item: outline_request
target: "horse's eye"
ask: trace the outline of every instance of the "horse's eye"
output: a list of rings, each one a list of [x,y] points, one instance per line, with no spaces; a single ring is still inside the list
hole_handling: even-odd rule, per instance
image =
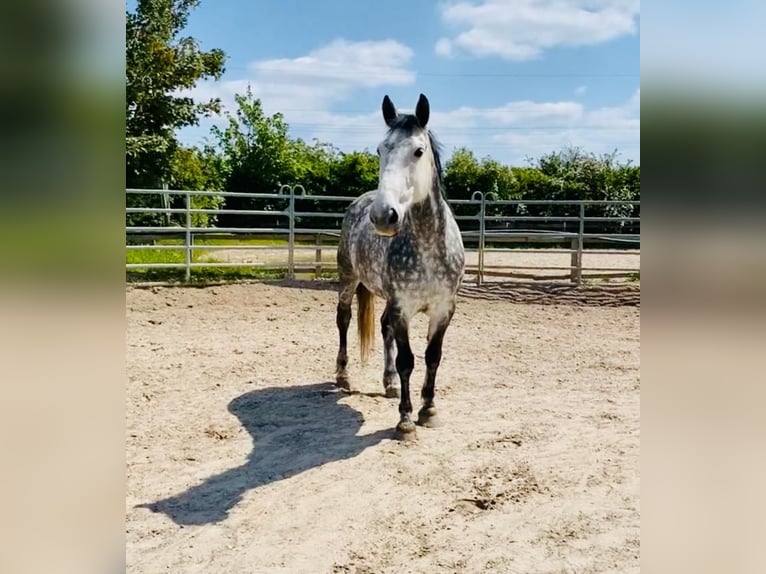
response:
[[[417,148],[414,153],[414,154],[416,157],[420,157],[423,155],[424,151],[424,149],[422,148]]]

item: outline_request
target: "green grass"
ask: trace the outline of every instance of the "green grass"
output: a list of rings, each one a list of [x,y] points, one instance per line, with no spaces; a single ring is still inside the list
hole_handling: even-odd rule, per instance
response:
[[[266,269],[255,267],[246,267],[222,268],[192,268],[190,276],[190,284],[199,285],[224,282],[260,280],[278,280],[287,278],[287,269]],[[135,282],[186,283],[184,269],[156,269],[131,269],[126,271],[126,282]],[[323,271],[317,279],[336,280],[338,276],[335,271]],[[303,275],[298,270],[295,275]]]
[[[126,250],[126,264],[132,264],[163,263],[185,263],[185,249],[161,249],[143,248],[141,249],[130,249]]]
[[[215,283],[254,280],[283,279],[287,274],[282,270],[268,270],[253,268],[205,268],[203,269],[192,269],[189,283],[203,285],[209,283]],[[126,281],[130,283],[154,282],[165,283],[186,283],[184,269],[150,269],[142,270],[132,269],[126,271]]]
[[[240,239],[228,238],[221,238],[210,237],[206,238],[195,238],[194,241],[195,245],[219,245],[223,247],[234,245],[270,246],[274,246],[287,245],[287,239],[269,239],[247,238]]]
[[[253,238],[209,237],[194,237],[194,245],[203,245],[220,246],[223,248],[234,245],[269,246],[285,246],[289,243],[286,236],[283,238]],[[160,239],[155,242],[159,245],[183,245],[183,240],[179,239]],[[322,238],[322,246],[330,247],[337,245],[337,239]],[[316,244],[315,240],[296,240],[294,244],[304,246],[312,246]]]
[[[233,281],[262,280],[273,280],[284,279],[287,274],[286,267],[275,269],[266,269],[257,266],[225,267],[223,261],[221,267],[191,268],[190,280],[191,284],[200,284]],[[160,239],[155,244],[165,246],[178,246],[178,249],[157,249],[150,246],[126,250],[126,264],[148,264],[152,263],[185,264],[185,252],[182,239]],[[185,269],[181,268],[164,269],[160,268],[138,268],[126,270],[126,281],[131,282],[152,282],[185,283]],[[287,244],[287,239],[251,238],[222,238],[208,237],[195,240],[196,245],[220,246],[222,250],[231,245],[276,246],[283,246]],[[192,250],[192,262],[214,262],[215,250]],[[325,270],[319,276],[323,279],[337,279],[337,271]],[[640,283],[640,273],[635,273],[625,281]],[[311,264],[311,260],[296,256],[296,263]],[[310,240],[295,244],[307,246],[314,245]],[[330,249],[335,247],[329,243],[323,247]],[[296,273],[304,274],[303,270]],[[280,264],[281,260],[273,263]]]
[[[287,268],[267,269],[255,266],[226,267],[223,261],[221,267],[192,268],[190,272],[190,283],[199,284],[230,281],[257,280],[273,280],[284,279],[287,275]],[[139,249],[126,249],[126,264],[185,264],[185,249],[158,249],[147,246]],[[126,281],[131,282],[150,282],[185,283],[185,268],[134,268],[126,270]],[[273,245],[275,242],[255,239],[250,242],[239,240],[218,240],[212,239],[197,244],[221,245],[223,249],[229,244]],[[211,262],[210,251],[192,251],[192,263],[203,261]],[[184,245],[181,240],[168,239],[156,242],[160,245]],[[323,271],[319,277],[325,279],[337,279],[337,271]]]
[[[229,281],[246,280],[282,279],[287,275],[287,268],[267,269],[257,266],[226,267],[223,261],[221,267],[192,268],[190,274],[191,283],[198,284]],[[126,264],[184,264],[186,255],[183,239],[178,238],[156,239],[155,246],[178,246],[178,249],[158,249],[149,245],[136,249],[126,249]],[[126,281],[131,282],[185,282],[185,268],[134,268],[126,270]],[[225,250],[228,246],[239,245],[260,246],[267,247],[271,246],[278,247],[287,245],[287,238],[242,238],[220,237],[195,237],[195,245],[215,246]],[[215,250],[192,250],[192,263],[216,261]],[[336,271],[323,271],[319,276],[324,279],[338,278]],[[311,246],[315,244],[313,240],[295,241],[297,246]],[[296,257],[296,263],[309,263],[300,257]],[[322,247],[332,248],[335,246],[329,242]]]

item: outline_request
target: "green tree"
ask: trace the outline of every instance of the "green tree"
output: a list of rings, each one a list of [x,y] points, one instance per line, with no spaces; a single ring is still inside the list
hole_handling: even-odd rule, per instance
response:
[[[169,162],[168,189],[178,190],[223,191],[223,181],[221,173],[220,157],[210,148],[201,149],[180,146],[176,148]],[[178,213],[157,212],[153,213],[131,213],[126,215],[126,224],[130,226],[185,225],[185,215]],[[186,203],[183,195],[170,193],[165,194],[147,195],[128,195],[130,207],[146,206],[176,208],[185,208]],[[223,204],[223,198],[209,195],[192,195],[190,205],[194,209],[219,209]],[[196,227],[205,227],[214,226],[217,220],[217,214],[195,213],[192,216],[192,225]]]
[[[511,168],[489,157],[485,157],[480,161],[478,178],[475,187],[485,193],[494,193],[497,199],[506,200],[518,199],[518,186]]]
[[[181,190],[221,191],[223,187],[220,159],[211,148],[207,148],[202,151],[196,148],[178,147],[171,160],[171,188]],[[194,209],[218,209],[224,204],[223,197],[207,195],[191,195],[190,207]],[[214,226],[217,220],[217,214],[199,213],[192,213],[192,226],[197,227],[205,227]],[[177,196],[173,203],[173,207],[185,207],[185,199]]]
[[[623,163],[618,160],[619,153],[615,151],[598,155],[587,153],[580,148],[566,148],[562,150],[542,156],[537,163],[538,170],[557,184],[550,188],[551,194],[547,199],[576,200],[613,200],[628,201],[640,199],[640,170],[630,165],[630,162]],[[609,217],[629,217],[639,212],[631,205],[595,205],[586,207],[586,215]],[[613,222],[599,227],[605,231],[619,231],[625,228],[624,222]],[[577,215],[569,208],[566,215]]]
[[[317,191],[325,195],[352,197],[357,197],[368,191],[376,188],[378,179],[379,163],[377,155],[368,151],[344,153],[339,152],[333,148],[333,153],[315,157],[317,168],[326,169],[328,180],[324,189],[313,187],[311,192]],[[340,226],[343,215],[350,202],[341,200],[313,201],[313,209],[319,212],[341,214],[334,218],[325,217],[313,219],[310,223],[311,227],[327,228]]]
[[[224,70],[225,54],[220,50],[202,51],[196,39],[180,35],[187,24],[190,11],[199,4],[199,0],[138,0],[135,13],[126,12],[126,179],[128,187],[159,187],[170,178],[171,162],[178,146],[174,132],[179,128],[197,124],[201,116],[220,111],[217,98],[204,102],[196,102],[187,95],[179,95],[180,90],[193,88],[201,78],[220,78]]]
[[[333,164],[331,169],[332,179],[332,195],[356,197],[377,187],[379,172],[379,157],[375,154],[367,150],[341,154]]]
[[[630,162],[622,163],[618,160],[619,153],[615,151],[598,156],[584,151],[580,148],[566,148],[562,150],[542,156],[537,162],[537,170],[561,184],[557,199],[574,199],[597,200],[612,199],[617,200],[630,199],[638,190],[635,185],[636,168],[631,167]]]
[[[277,193],[281,185],[295,183],[294,176],[296,159],[293,154],[296,148],[288,136],[288,126],[282,115],[278,113],[271,116],[265,114],[261,101],[253,96],[249,85],[245,94],[235,94],[237,108],[234,113],[226,113],[228,124],[225,128],[212,127],[222,159],[222,170],[224,186],[227,191],[238,193]],[[260,199],[230,195],[225,204],[228,209],[268,210],[279,211],[285,208],[285,201],[280,199]],[[286,219],[276,216],[230,215],[221,216],[219,220],[227,226],[249,226],[257,223],[285,227]]]
[[[246,193],[275,193],[281,184],[290,183],[283,179],[290,174],[294,160],[289,153],[295,148],[290,145],[288,134],[288,126],[282,115],[278,113],[270,117],[265,114],[260,100],[253,97],[252,89],[248,86],[245,94],[234,95],[237,108],[234,114],[226,113],[228,124],[224,129],[214,126],[212,131],[217,140],[223,159],[225,184],[228,191]]]
[[[555,198],[559,188],[559,182],[534,167],[513,167],[512,171],[516,188],[516,198],[524,200],[549,200]],[[517,206],[516,213],[520,215],[539,216],[548,216],[556,214],[555,210],[548,206],[536,204],[522,204]]]
[[[334,167],[339,159],[339,151],[333,145],[316,141],[311,145],[300,139],[290,141],[290,157],[292,161],[285,176],[285,181],[294,185],[299,184],[304,188],[306,196],[313,197],[324,195],[335,195],[336,185],[334,179]],[[296,210],[301,212],[324,213],[344,212],[346,205],[337,206],[337,202],[331,201],[319,201],[315,199],[296,199]],[[320,228],[333,228],[341,224],[342,215],[336,218],[326,217],[297,217],[296,222],[297,227]]]
[[[454,199],[470,199],[473,192],[494,193],[497,199],[515,199],[518,194],[518,187],[511,168],[489,157],[485,157],[479,162],[472,151],[467,148],[457,148],[445,166],[444,179],[445,189],[449,198]]]
[[[284,179],[288,183],[302,185],[308,195],[334,195],[333,167],[338,159],[339,152],[333,145],[316,141],[310,145],[300,139],[289,142],[289,159],[292,161],[288,164]]]
[[[486,191],[478,188],[481,171],[479,163],[472,151],[467,148],[463,147],[455,150],[446,164],[444,169],[443,182],[447,196],[451,199],[470,199],[473,191]]]
[[[514,167],[512,169],[519,199],[540,200],[552,199],[557,187],[556,181],[551,177],[543,173],[539,169],[532,167]]]

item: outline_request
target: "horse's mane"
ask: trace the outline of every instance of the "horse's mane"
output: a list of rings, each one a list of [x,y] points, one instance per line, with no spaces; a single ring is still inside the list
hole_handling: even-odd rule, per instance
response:
[[[442,196],[446,199],[446,195],[442,181],[443,175],[443,169],[441,159],[442,145],[430,130],[426,129],[433,156],[436,172],[437,185]],[[404,131],[407,137],[411,136],[413,132],[416,128],[420,128],[419,122],[416,116],[412,114],[399,114],[390,128],[388,134],[398,130]]]

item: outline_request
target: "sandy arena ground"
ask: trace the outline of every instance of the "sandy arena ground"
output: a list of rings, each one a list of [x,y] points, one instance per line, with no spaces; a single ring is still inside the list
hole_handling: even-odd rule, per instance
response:
[[[418,430],[415,443],[393,441],[391,432],[398,419],[397,402],[381,396],[382,359],[360,367],[353,328],[350,353],[355,395],[337,391],[332,384],[336,351],[335,292],[323,285],[238,284],[204,288],[127,288],[127,484],[126,515],[128,572],[138,573],[481,573],[565,573],[639,572],[639,308],[535,304],[462,297],[445,341],[436,394],[442,427]],[[417,404],[424,371],[426,319],[420,315],[411,328],[416,362],[413,403]]]

